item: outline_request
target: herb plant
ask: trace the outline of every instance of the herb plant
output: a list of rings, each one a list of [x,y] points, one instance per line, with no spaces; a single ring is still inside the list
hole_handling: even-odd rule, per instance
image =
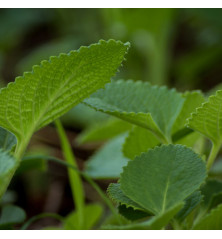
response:
[[[34,132],[55,121],[55,125],[60,139],[65,161],[48,156],[41,156],[45,160],[53,160],[68,167],[68,174],[76,211],[64,218],[58,215],[50,214],[36,216],[24,224],[22,229],[27,228],[31,222],[45,216],[50,216],[62,221],[62,229],[91,229],[99,220],[103,213],[103,207],[99,204],[86,204],[82,182],[82,177],[90,183],[102,198],[112,213],[111,217],[101,224],[99,228],[108,229],[222,229],[222,182],[217,179],[213,173],[216,159],[222,144],[222,91],[218,90],[216,94],[207,98],[199,91],[180,93],[173,89],[171,90],[164,86],[154,86],[147,82],[127,80],[110,80],[120,66],[129,47],[129,43],[111,40],[103,41],[57,57],[51,57],[49,61],[42,61],[40,66],[34,66],[32,72],[25,73],[0,91],[0,198],[3,196],[14,174],[22,161],[32,159],[25,152]],[[78,143],[108,141],[86,163],[84,171],[80,171],[63,127],[58,118],[81,102],[96,110],[110,115],[108,119],[83,131],[78,138]],[[0,220],[0,227],[4,228],[24,221],[24,213],[14,205],[3,208]],[[107,190],[108,198],[92,179],[117,179],[117,183],[111,183]],[[210,139],[212,146],[210,153],[206,150]],[[13,211],[14,218],[8,218],[9,211]]]

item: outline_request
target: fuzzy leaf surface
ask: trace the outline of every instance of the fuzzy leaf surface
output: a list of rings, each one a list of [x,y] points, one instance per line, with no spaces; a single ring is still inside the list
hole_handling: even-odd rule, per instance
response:
[[[101,40],[98,44],[94,44],[88,47],[82,47],[76,51],[72,51],[68,54],[60,54],[59,57],[50,57],[50,61],[42,61],[41,65],[33,67],[32,72],[27,72],[22,76],[16,78],[15,82],[11,83],[5,88],[1,89],[0,94],[0,125],[16,135],[19,141],[26,140],[37,130],[48,124],[62,115],[98,89],[103,87],[106,83],[110,82],[110,78],[114,75],[123,60],[129,46],[129,44],[123,44],[122,42],[113,40],[105,41]]]
[[[119,178],[122,171],[122,168],[127,165],[128,159],[123,155],[122,150],[122,145],[125,140],[127,134],[123,134],[114,138],[109,141],[100,149],[86,162],[85,171],[89,176],[95,179]]]
[[[124,168],[120,178],[120,187],[124,194],[142,207],[154,214],[160,214],[176,205],[184,200],[196,190],[197,190],[204,181],[206,177],[206,167],[205,163],[200,156],[193,152],[191,149],[181,145],[161,145],[163,146],[151,149],[147,152],[142,154],[135,159],[129,162],[127,166]]]
[[[108,194],[111,199],[116,202],[120,204],[120,205],[124,205],[128,208],[129,207],[133,208],[135,210],[145,211],[145,209],[135,202],[125,195],[121,189],[119,183],[111,183],[108,188],[107,191]]]
[[[111,83],[105,87],[105,89],[100,90],[84,101],[88,105],[98,110],[120,118],[150,130],[156,134],[161,138],[164,138],[170,140],[172,128],[174,123],[182,108],[185,99],[181,97],[181,94],[177,93],[174,89],[170,90],[165,87],[152,86],[151,84],[137,81],[138,82],[120,80]]]
[[[207,102],[203,103],[201,107],[197,108],[196,112],[192,113],[191,117],[188,120],[188,126],[193,129],[199,132],[209,138],[213,143],[217,144],[221,144],[222,142],[222,90],[216,91],[216,95],[210,96]]]

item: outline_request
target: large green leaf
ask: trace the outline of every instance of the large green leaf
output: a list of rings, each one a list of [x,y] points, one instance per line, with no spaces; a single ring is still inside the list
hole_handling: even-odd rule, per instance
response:
[[[206,177],[206,165],[199,155],[195,154],[191,149],[181,145],[161,145],[163,146],[151,149],[147,152],[142,154],[134,160],[129,162],[122,172],[120,179],[120,187],[124,194],[143,208],[155,214],[160,214],[176,205],[184,200],[196,190],[197,190],[204,181]]]
[[[120,65],[129,46],[129,43],[123,44],[122,42],[113,40],[105,41],[101,40],[98,44],[94,44],[88,47],[82,47],[77,51],[72,51],[68,54],[62,54],[58,57],[50,57],[50,61],[42,61],[40,66],[34,66],[32,72],[27,72],[22,76],[16,78],[15,82],[11,83],[5,88],[1,89],[0,94],[0,125],[4,128],[10,131],[16,135],[19,142],[27,143],[30,139],[31,135],[37,130],[48,124],[69,110],[98,89],[103,87],[115,73]]]
[[[130,131],[128,136],[125,141],[123,145],[123,154],[130,159],[134,159],[136,155],[137,156],[139,155],[143,152],[146,152],[147,150],[156,146],[160,143],[159,141],[154,134],[146,129],[142,128],[143,127],[136,126]]]
[[[211,210],[211,212],[209,214],[202,218],[197,223],[193,228],[195,230],[221,230],[222,228],[222,204],[216,208]]]
[[[174,89],[170,90],[164,87],[153,86],[147,82],[134,82],[130,80],[128,81],[119,80],[108,85],[104,89],[100,90],[84,101],[88,105],[96,109],[140,126],[148,129],[158,136],[163,142],[171,141],[171,133],[174,123],[182,108],[185,99],[178,93]]]
[[[6,130],[0,127],[0,148],[6,151],[12,150],[10,149],[17,143],[16,138],[13,134]]]
[[[188,121],[188,126],[193,129],[199,132],[207,137],[212,140],[213,143],[217,145],[222,143],[222,109],[221,111],[222,105],[222,91],[217,91],[216,95],[210,96],[208,100],[208,102],[204,103],[201,107],[197,108],[196,112],[192,113],[191,119],[190,117]]]
[[[16,168],[18,163],[15,158],[14,158],[7,152],[0,149],[0,199],[3,194],[4,194],[5,190],[7,187],[11,178],[13,173],[14,173],[15,169]]]
[[[118,136],[109,141],[100,149],[86,162],[85,171],[89,176],[95,179],[108,178],[119,178],[120,174],[122,171],[123,166],[127,166],[128,159],[123,155],[122,150],[122,145],[126,137],[126,133],[122,135]]]
[[[9,229],[14,224],[21,223],[26,219],[26,215],[24,210],[17,206],[11,205],[7,205],[3,207],[2,210],[0,218],[0,229]]]

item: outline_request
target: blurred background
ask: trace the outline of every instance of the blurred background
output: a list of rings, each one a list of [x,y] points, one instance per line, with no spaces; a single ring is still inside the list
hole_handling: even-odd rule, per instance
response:
[[[148,81],[154,84],[174,87],[180,91],[200,89],[207,94],[220,87],[222,75],[222,9],[0,9],[0,86],[4,87],[7,83],[14,80],[16,76],[22,75],[24,71],[31,71],[32,66],[51,56],[77,49],[81,46],[97,42],[101,39],[113,39],[131,43],[131,47],[123,66],[115,78],[131,79],[135,80]],[[54,212],[64,216],[74,209],[66,169],[53,163],[46,164],[38,159],[35,164],[21,166],[4,198],[5,202],[12,202],[26,210],[28,218],[42,212]],[[78,144],[75,139],[83,131],[99,121],[103,122],[107,120],[108,116],[96,112],[80,104],[63,117],[62,120],[77,158],[80,168],[83,169],[86,161],[100,147],[101,143]],[[58,136],[53,126],[49,126],[35,134],[29,147],[29,152],[56,156],[62,158]],[[84,182],[87,201],[101,201],[99,197],[88,184]],[[53,224],[52,219],[43,220],[32,227],[36,228]],[[100,186],[105,190],[110,180],[97,180]]]

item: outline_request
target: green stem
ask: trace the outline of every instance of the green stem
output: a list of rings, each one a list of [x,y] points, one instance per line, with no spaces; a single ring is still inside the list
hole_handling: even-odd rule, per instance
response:
[[[216,157],[220,149],[221,145],[219,144],[217,144],[213,143],[209,157],[207,163],[207,170],[209,171],[213,164],[215,159],[216,159]]]
[[[78,173],[70,169],[68,169],[69,180],[70,182],[73,198],[77,213],[79,222],[79,229],[83,228],[85,219],[84,218],[84,191],[82,183],[81,178]],[[64,129],[60,121],[56,119],[55,123],[60,139],[63,152],[66,162],[78,168],[78,166],[71,148],[70,144],[68,140]]]
[[[102,190],[100,188],[97,183],[92,180],[87,174],[81,171],[77,168],[71,164],[68,163],[57,158],[50,156],[40,155],[36,155],[34,156],[28,156],[23,158],[23,160],[30,160],[38,158],[41,159],[55,162],[67,167],[75,171],[83,177],[97,192],[104,201],[113,214],[116,218],[119,223],[120,225],[121,223],[121,221],[119,217],[116,209],[113,205],[112,203]]]
[[[21,230],[25,230],[34,222],[42,218],[54,218],[62,222],[64,221],[64,218],[61,216],[57,214],[53,213],[43,213],[38,215],[37,215],[28,220],[20,229]]]

